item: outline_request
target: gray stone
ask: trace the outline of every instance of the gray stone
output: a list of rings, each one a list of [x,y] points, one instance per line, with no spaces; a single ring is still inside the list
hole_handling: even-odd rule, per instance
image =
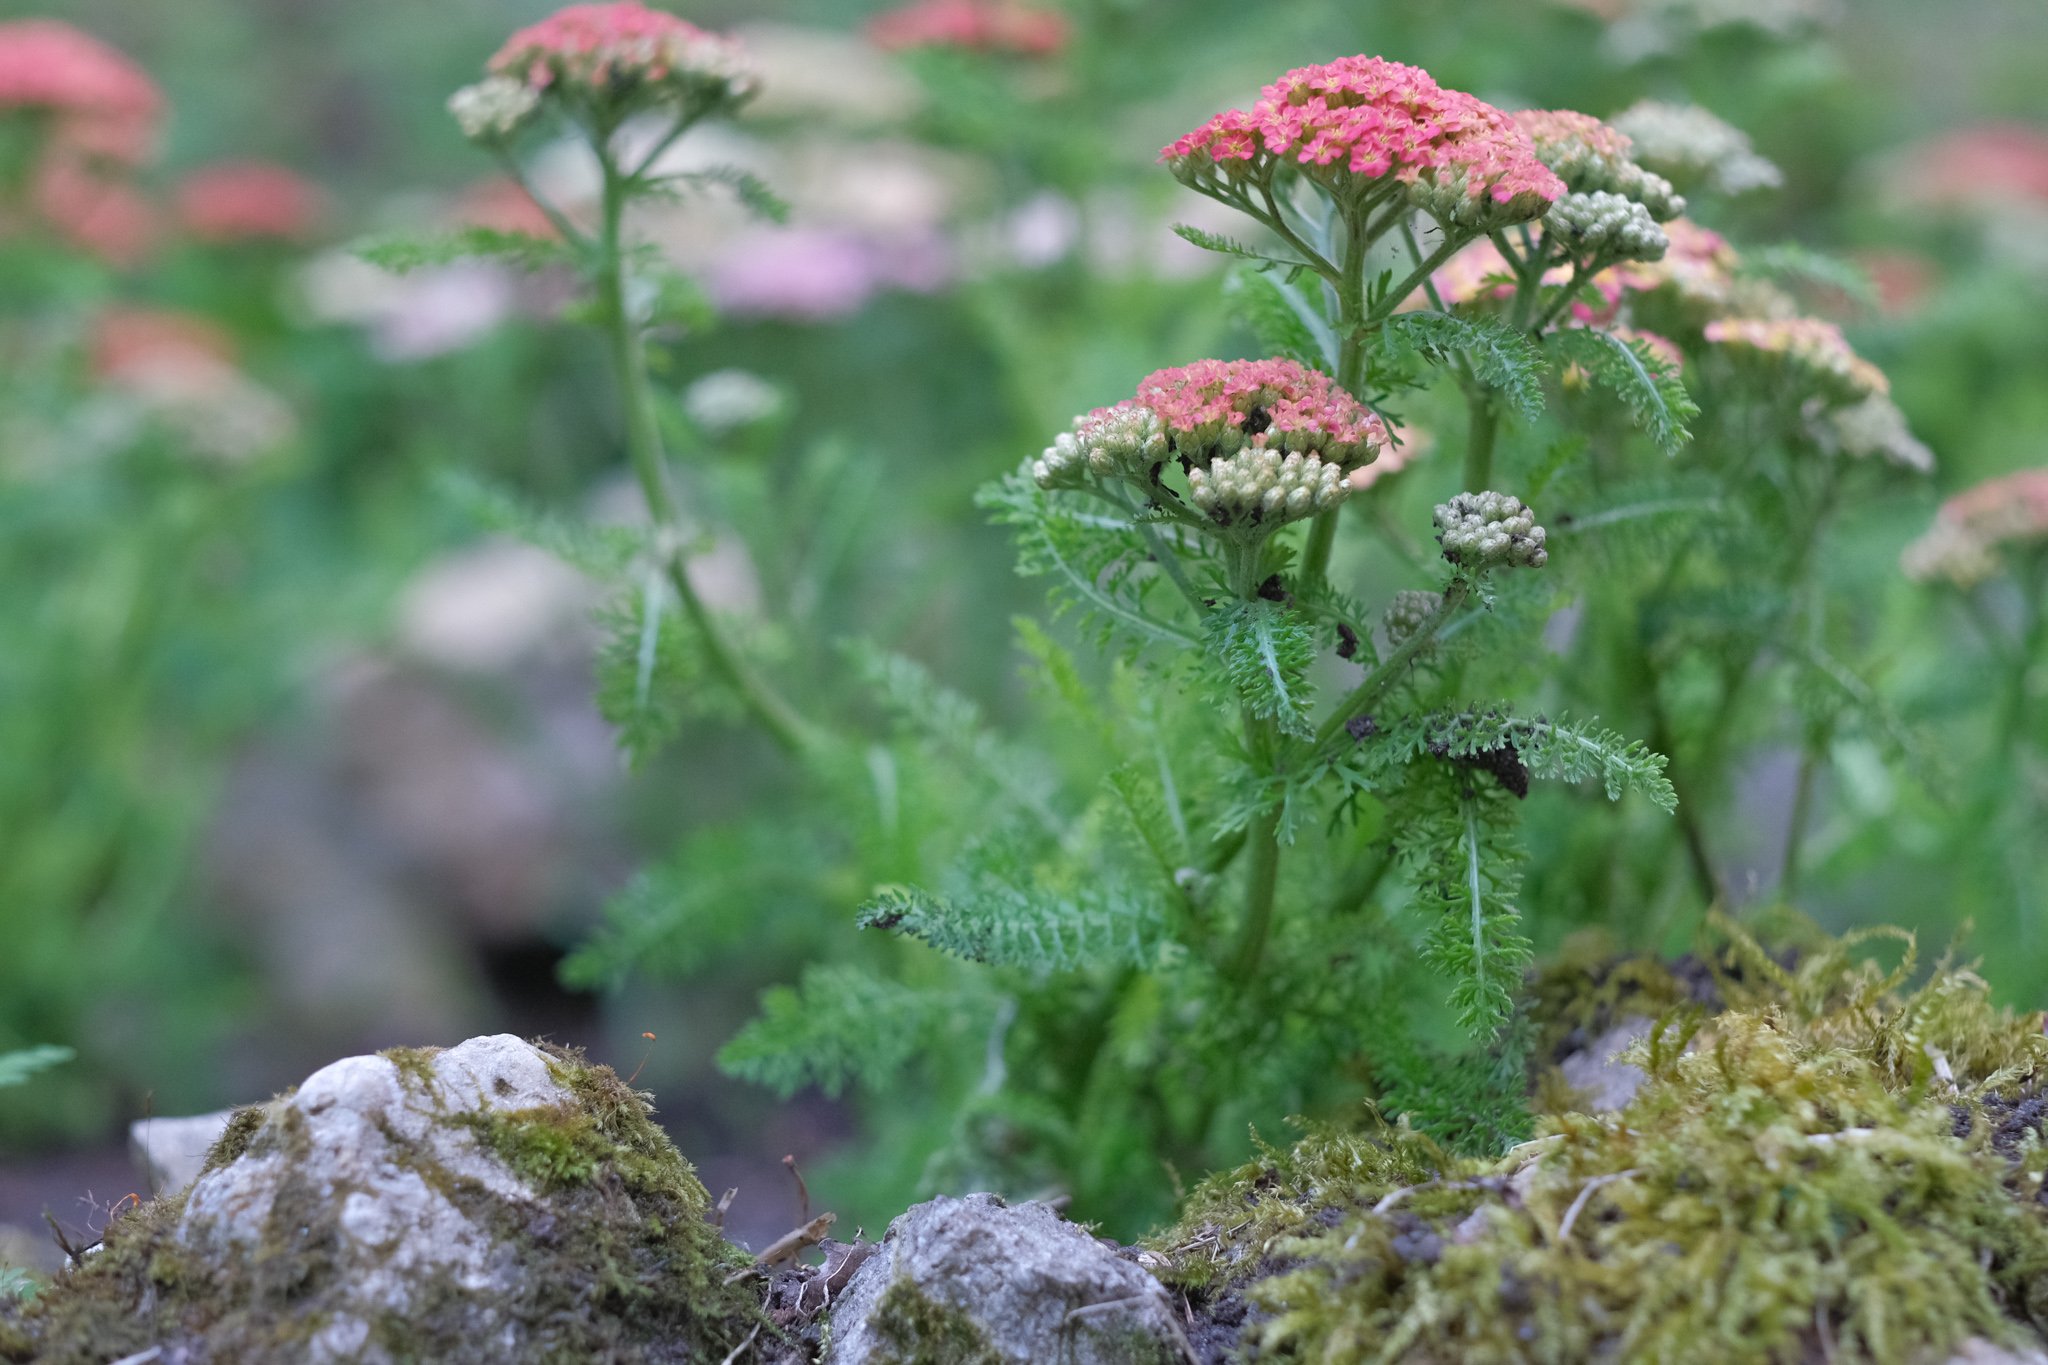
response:
[[[954,1326],[1002,1361],[1117,1365],[1182,1359],[1186,1350],[1167,1293],[1149,1273],[1040,1203],[1010,1206],[993,1194],[974,1194],[961,1198],[942,1198],[914,1207],[893,1222],[878,1251],[865,1262],[833,1307],[825,1365],[887,1365],[918,1339],[902,1308],[908,1302],[950,1317]],[[920,1341],[928,1350],[937,1344],[927,1336]]]
[[[1973,1338],[1963,1343],[1946,1365],[2048,1365],[2048,1354],[2032,1345],[2012,1348],[1999,1345],[1983,1338]]]
[[[1627,1105],[1645,1079],[1645,1073],[1637,1066],[1613,1060],[1617,1054],[1648,1036],[1653,1024],[1647,1019],[1633,1015],[1617,1023],[1584,1048],[1564,1058],[1560,1064],[1560,1070],[1566,1082],[1584,1097],[1587,1113],[1615,1112]]]
[[[165,1118],[151,1117],[130,1124],[130,1153],[140,1176],[154,1193],[168,1193],[183,1189],[198,1177],[209,1150],[225,1131],[233,1109],[193,1116]]]

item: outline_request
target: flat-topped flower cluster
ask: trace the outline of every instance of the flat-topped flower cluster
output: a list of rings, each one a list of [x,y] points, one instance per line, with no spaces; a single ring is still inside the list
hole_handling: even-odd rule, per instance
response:
[[[1411,203],[1441,218],[1464,222],[1515,222],[1539,216],[1566,191],[1565,183],[1538,158],[1527,134],[1507,114],[1467,93],[1444,89],[1422,69],[1377,57],[1355,56],[1290,71],[1265,89],[1251,110],[1228,110],[1163,149],[1160,157],[1178,177],[1191,184],[1217,170],[1228,178],[1267,179],[1279,166],[1292,165],[1340,197],[1367,193],[1387,182],[1407,187]]]
[[[1036,481],[1047,489],[1080,487],[1092,478],[1129,481],[1150,493],[1164,464],[1175,459],[1186,469],[1192,503],[1219,525],[1271,528],[1334,507],[1357,487],[1345,477],[1370,463],[1391,445],[1384,421],[1324,375],[1285,358],[1255,360],[1204,360],[1155,372],[1140,383],[1135,398],[1079,417],[1032,466]]]
[[[1941,506],[1930,529],[1905,549],[1901,564],[1908,576],[1921,581],[1940,579],[1966,589],[1994,576],[2000,568],[2000,552],[2048,544],[2048,468],[2033,468],[1988,480],[1949,498]]]
[[[471,138],[510,136],[548,97],[613,114],[650,106],[671,106],[690,117],[740,103],[757,91],[758,80],[736,43],[633,0],[573,5],[513,34],[488,63],[489,78],[452,96],[449,106]]]
[[[1811,316],[1774,318],[1725,318],[1708,323],[1703,331],[1706,341],[1736,353],[1786,365],[1842,402],[1857,402],[1889,393],[1889,381],[1878,367],[1856,354],[1837,325]]]

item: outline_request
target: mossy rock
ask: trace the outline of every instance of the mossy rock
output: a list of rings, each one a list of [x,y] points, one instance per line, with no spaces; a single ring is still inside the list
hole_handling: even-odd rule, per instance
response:
[[[1713,959],[1719,1012],[1701,1014],[1695,994],[1648,979],[1674,1006],[1625,1058],[1644,1072],[1644,1083],[1618,1112],[1539,1114],[1537,1137],[1496,1159],[1459,1158],[1406,1127],[1313,1128],[1299,1143],[1205,1182],[1178,1223],[1149,1245],[1169,1262],[1161,1278],[1242,1327],[1214,1355],[1247,1360],[1438,1363],[1648,1361],[1677,1365],[1819,1362],[1934,1363],[1987,1343],[2033,1349],[2048,1321],[2048,1206],[2041,1201],[2048,1051],[2040,1014],[1997,1009],[1975,973],[1944,964],[1916,988],[1912,953],[1889,971],[1866,959],[1871,937],[1805,940],[1796,954],[1771,954],[1729,925]]]
[[[117,1217],[98,1248],[0,1325],[0,1360],[98,1365],[161,1345],[167,1357],[219,1361],[453,1362],[719,1360],[761,1325],[758,1288],[732,1278],[750,1259],[726,1244],[709,1221],[708,1193],[650,1116],[647,1099],[580,1055],[498,1035],[447,1050],[417,1049],[342,1060],[318,1072],[287,1098],[237,1113],[193,1187]]]

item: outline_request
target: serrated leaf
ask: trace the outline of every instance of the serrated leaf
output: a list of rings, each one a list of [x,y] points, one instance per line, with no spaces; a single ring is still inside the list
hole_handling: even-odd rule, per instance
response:
[[[741,205],[759,217],[778,223],[786,222],[790,212],[788,204],[761,178],[742,168],[730,165],[722,165],[652,178],[652,183],[697,189],[720,188],[730,190]]]
[[[786,1098],[808,1084],[835,1096],[853,1082],[883,1087],[917,1057],[934,1048],[966,1010],[952,991],[912,987],[846,964],[807,967],[797,987],[773,987],[763,995],[761,1013],[719,1051],[718,1063],[727,1073],[767,1086]]]
[[[1309,717],[1315,695],[1305,675],[1316,657],[1315,631],[1306,619],[1279,603],[1260,600],[1235,602],[1217,609],[1205,621],[1205,642],[1210,656],[1218,665],[1234,691],[1255,717],[1276,721],[1284,732],[1310,738],[1315,731]]]
[[[1420,311],[1397,314],[1385,322],[1386,335],[1434,364],[1449,365],[1455,355],[1463,354],[1479,381],[1506,399],[1510,407],[1524,419],[1533,420],[1544,408],[1542,377],[1547,366],[1542,352],[1526,334],[1490,318],[1471,318],[1435,311]]]
[[[987,965],[1042,971],[1071,971],[1094,967],[1143,964],[1151,958],[1163,932],[1156,906],[1111,884],[1097,884],[1066,895],[988,875],[973,877],[959,894],[942,896],[914,886],[884,887],[859,909],[859,926],[913,936],[944,953]]]
[[[0,1088],[22,1085],[41,1072],[70,1061],[76,1056],[75,1051],[69,1047],[46,1045],[0,1053]]]
[[[398,274],[473,259],[491,259],[529,271],[577,261],[575,249],[560,239],[479,227],[473,227],[431,237],[395,236],[357,244],[353,254],[379,268]]]
[[[1225,296],[1233,312],[1254,335],[1263,354],[1288,358],[1314,369],[1331,372],[1338,366],[1338,348],[1332,327],[1293,283],[1268,270],[1244,268],[1233,270],[1225,281]]]
[[[1295,259],[1274,256],[1269,253],[1258,250],[1236,239],[1182,223],[1174,223],[1171,229],[1181,239],[1205,250],[1257,263],[1260,269],[1308,270],[1312,268],[1308,263]]]
[[[1582,368],[1597,382],[1615,393],[1636,422],[1668,456],[1691,439],[1685,423],[1698,414],[1698,409],[1684,387],[1676,369],[1639,339],[1625,340],[1609,332],[1591,328],[1566,328],[1552,334],[1551,341],[1563,359]]]
[[[625,575],[641,556],[645,546],[645,534],[629,528],[578,524],[533,506],[510,491],[458,470],[444,470],[436,474],[435,485],[438,491],[484,527],[544,549],[595,578],[613,581]]]

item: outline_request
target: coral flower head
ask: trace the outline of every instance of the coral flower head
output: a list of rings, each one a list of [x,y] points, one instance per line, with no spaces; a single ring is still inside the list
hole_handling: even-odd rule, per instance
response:
[[[2048,468],[2034,468],[1995,478],[1949,498],[1940,508],[1932,528],[1905,550],[1901,564],[1909,576],[1919,580],[1941,578],[1965,588],[1996,574],[2000,548],[2036,545],[2048,540]]]
[[[1889,392],[1889,382],[1880,369],[1854,352],[1837,325],[1810,317],[1781,318],[1726,318],[1707,323],[1704,339],[1735,354],[1785,366],[1813,383],[1825,396],[1838,403],[1857,403]]]
[[[69,149],[133,165],[147,159],[164,106],[160,91],[140,67],[104,43],[67,24],[55,20],[31,19],[0,24],[0,109],[39,111],[56,116],[58,135]]]
[[[1215,177],[1266,184],[1278,169],[1292,167],[1341,199],[1363,197],[1390,185],[1402,187],[1412,204],[1447,222],[1477,229],[1540,217],[1565,191],[1564,182],[1538,158],[1528,135],[1505,113],[1464,92],[1443,89],[1422,69],[1371,56],[1357,56],[1289,72],[1264,90],[1250,111],[1230,110],[1164,148],[1160,157],[1183,182],[1202,189]]]
[[[514,34],[488,62],[489,71],[533,90],[613,107],[637,101],[678,105],[691,113],[740,102],[755,92],[757,81],[736,44],[662,11],[650,9],[634,0],[572,5]]]
[[[1064,15],[1001,0],[916,0],[877,16],[867,27],[868,38],[878,47],[891,51],[927,47],[951,47],[980,52],[997,52],[1030,57],[1050,56],[1062,50],[1070,39],[1070,26]]]
[[[193,236],[209,243],[266,239],[293,241],[309,237],[316,227],[324,209],[324,196],[316,187],[295,172],[273,163],[249,161],[221,163],[200,169],[187,177],[176,191],[176,213],[181,226]]]

